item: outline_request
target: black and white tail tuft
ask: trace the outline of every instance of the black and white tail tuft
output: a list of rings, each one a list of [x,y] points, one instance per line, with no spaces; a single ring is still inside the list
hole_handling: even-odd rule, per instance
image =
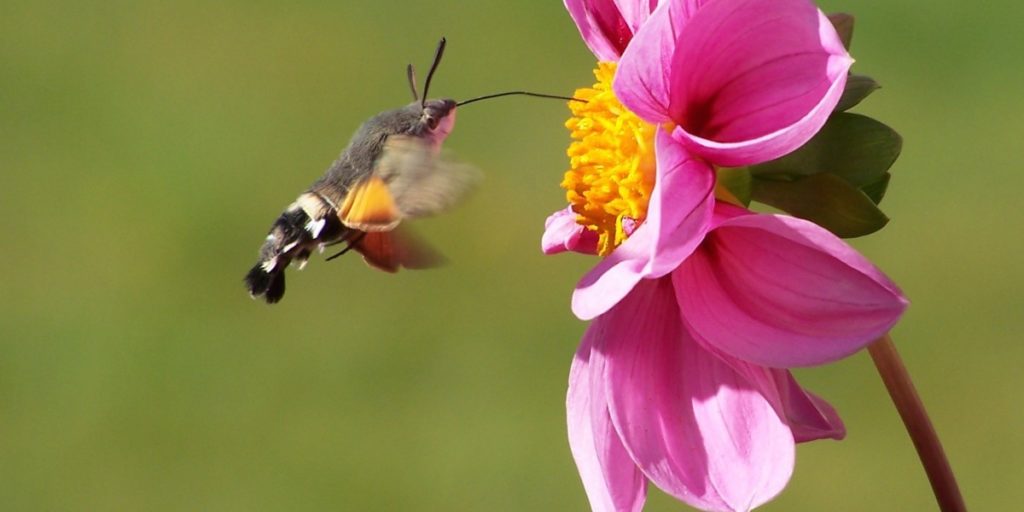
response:
[[[301,269],[307,261],[313,249],[342,241],[349,230],[343,226],[337,217],[336,210],[319,194],[308,192],[303,194],[283,212],[273,224],[259,253],[259,260],[246,275],[244,281],[252,298],[262,297],[269,305],[280,301],[285,292],[285,270],[294,260]]]
[[[250,293],[254,298],[262,296],[267,303],[272,304],[278,302],[283,296],[285,289],[285,279],[283,270],[276,269],[267,273],[259,264],[252,268],[246,276],[245,281]]]

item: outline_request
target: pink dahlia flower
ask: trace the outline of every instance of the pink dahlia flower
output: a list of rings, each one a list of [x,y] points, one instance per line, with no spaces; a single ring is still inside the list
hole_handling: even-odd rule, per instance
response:
[[[908,304],[895,284],[844,242],[811,222],[780,215],[756,214],[734,204],[729,193],[715,184],[715,166],[747,165],[777,158],[801,146],[820,128],[840,97],[851,61],[828,19],[806,0],[718,0],[708,2],[664,0],[651,12],[653,1],[565,1],[586,42],[602,61],[595,73],[599,83],[575,93],[587,102],[569,102],[575,116],[567,122],[575,140],[569,150],[571,169],[563,182],[571,206],[549,218],[542,244],[547,254],[569,250],[606,256],[580,282],[573,295],[573,312],[592,322],[574,359],[567,402],[570,446],[594,510],[640,510],[645,500],[647,480],[688,504],[706,510],[748,510],[770,500],[785,486],[793,469],[795,442],[844,436],[843,424],[828,403],[802,389],[785,368],[822,364],[847,356],[890,330]]]

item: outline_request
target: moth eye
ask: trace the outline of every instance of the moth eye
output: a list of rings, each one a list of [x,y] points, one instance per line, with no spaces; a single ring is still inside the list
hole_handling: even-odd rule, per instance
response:
[[[427,117],[426,119],[428,127],[432,130],[436,129],[438,125],[438,119],[433,117]]]

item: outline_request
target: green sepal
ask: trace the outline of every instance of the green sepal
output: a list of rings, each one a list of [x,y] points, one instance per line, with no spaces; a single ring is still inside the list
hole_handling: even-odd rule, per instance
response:
[[[857,105],[873,92],[881,87],[879,83],[869,76],[864,75],[850,74],[847,79],[843,93],[833,112],[843,112]]]
[[[828,19],[830,20],[846,50],[849,51],[852,41],[855,20],[854,16],[848,13],[832,13],[827,15]]]
[[[744,166],[739,168],[718,168],[716,173],[718,185],[726,188],[737,199],[745,206],[749,206],[752,194],[752,178],[749,169]]]
[[[798,177],[829,173],[838,176],[857,188],[877,185],[900,154],[902,139],[899,134],[881,122],[859,114],[841,113],[832,115],[820,132],[799,149],[778,159],[749,167],[753,178],[764,178],[772,180],[795,181]],[[876,190],[872,197],[880,200],[882,195]],[[759,200],[755,194],[754,200]],[[884,185],[881,190],[884,194]]]
[[[841,238],[850,238],[862,236],[878,231],[888,223],[888,218],[865,193],[838,176],[826,173],[796,178],[792,180],[755,177],[752,181],[752,196],[754,200],[776,207],[794,216],[814,222]]]

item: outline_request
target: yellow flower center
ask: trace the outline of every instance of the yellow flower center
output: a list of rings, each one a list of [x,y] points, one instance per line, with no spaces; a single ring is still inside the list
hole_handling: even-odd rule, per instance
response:
[[[573,141],[567,152],[570,159],[570,169],[566,172],[561,185],[573,210],[578,215],[575,221],[598,234],[598,253],[605,256],[625,240],[635,227],[644,220],[655,180],[655,159],[654,140],[656,127],[642,120],[623,106],[616,97],[611,87],[616,68],[616,63],[600,62],[594,71],[597,81],[592,87],[577,89],[573,97],[587,101],[570,101],[569,106],[573,116],[564,125],[570,130]]]

